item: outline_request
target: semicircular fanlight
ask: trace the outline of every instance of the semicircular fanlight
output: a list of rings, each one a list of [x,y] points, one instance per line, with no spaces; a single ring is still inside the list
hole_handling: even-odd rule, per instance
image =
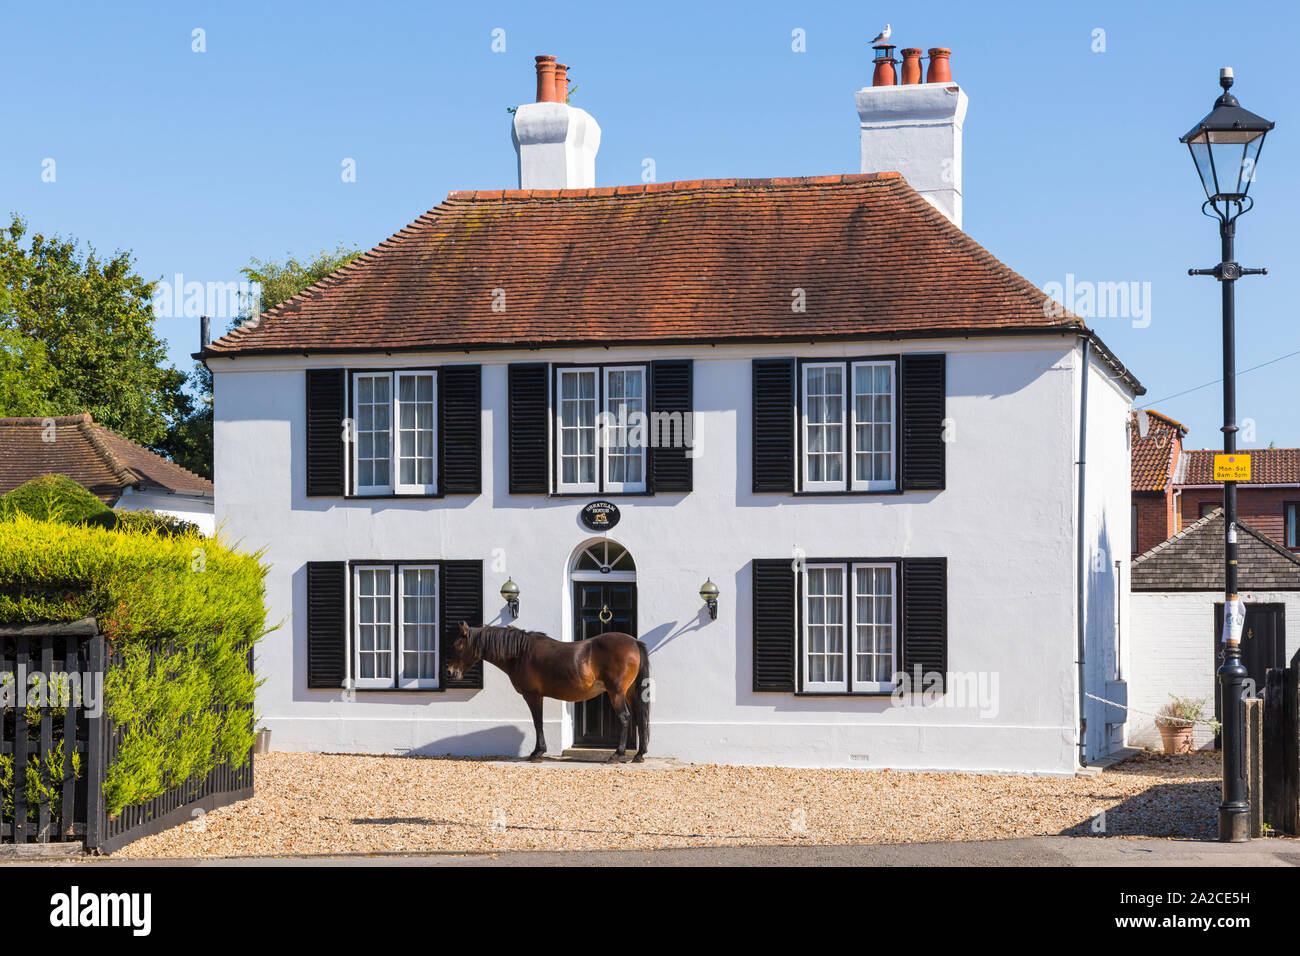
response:
[[[613,571],[635,571],[635,565],[630,553],[623,547],[617,543],[602,539],[593,542],[583,549],[574,565],[574,570],[595,571],[606,573]]]

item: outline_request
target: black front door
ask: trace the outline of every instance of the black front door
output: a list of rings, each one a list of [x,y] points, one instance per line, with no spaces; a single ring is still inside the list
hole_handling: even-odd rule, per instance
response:
[[[1264,687],[1268,668],[1285,668],[1285,606],[1281,604],[1247,604],[1241,644],[1243,665],[1247,668],[1247,679],[1254,682],[1254,688],[1247,691],[1250,696],[1259,696]],[[1222,660],[1222,645],[1221,640],[1223,613],[1223,603],[1217,603],[1215,613],[1214,654],[1215,682],[1215,718],[1222,720],[1222,691],[1217,672]],[[1220,746],[1220,738],[1216,736],[1215,746]]]
[[[636,635],[636,586],[634,582],[579,582],[573,582],[573,600],[575,629],[574,640],[584,640],[612,630]],[[599,697],[575,704],[574,745],[580,747],[617,747],[619,723],[607,696],[602,693]],[[630,724],[627,739],[628,749],[636,747],[635,726]]]

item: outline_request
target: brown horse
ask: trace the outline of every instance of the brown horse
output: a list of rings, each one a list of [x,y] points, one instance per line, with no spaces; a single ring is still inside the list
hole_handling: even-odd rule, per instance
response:
[[[571,702],[587,701],[605,693],[620,721],[619,744],[610,760],[617,763],[626,752],[626,740],[630,720],[635,720],[639,735],[639,747],[631,762],[642,762],[649,742],[649,664],[646,644],[622,632],[608,632],[586,640],[571,642],[557,641],[544,634],[507,627],[485,626],[472,628],[462,620],[460,634],[453,643],[447,671],[457,680],[481,658],[503,670],[530,707],[535,727],[536,745],[528,759],[539,760],[546,751],[542,721],[542,703],[544,696]]]

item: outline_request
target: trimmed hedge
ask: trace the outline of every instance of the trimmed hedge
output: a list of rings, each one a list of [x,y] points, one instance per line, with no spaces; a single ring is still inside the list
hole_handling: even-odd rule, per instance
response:
[[[0,497],[0,520],[8,520],[19,513],[36,519],[76,524],[88,524],[110,528],[117,523],[114,512],[83,486],[63,475],[49,474],[28,481]]]
[[[27,623],[96,617],[116,660],[105,676],[105,712],[124,733],[116,758],[106,770],[106,796],[110,813],[152,798],[196,775],[224,764],[241,767],[253,744],[253,706],[257,682],[247,666],[248,651],[265,634],[264,575],[260,554],[239,554],[219,540],[192,533],[160,534],[153,530],[108,529],[33,519],[19,512],[0,524],[0,623]]]
[[[198,526],[181,518],[149,510],[133,511],[108,508],[86,488],[64,475],[51,474],[32,479],[0,497],[0,521],[11,519],[19,513],[35,519],[156,533],[164,535],[175,535],[200,533]]]

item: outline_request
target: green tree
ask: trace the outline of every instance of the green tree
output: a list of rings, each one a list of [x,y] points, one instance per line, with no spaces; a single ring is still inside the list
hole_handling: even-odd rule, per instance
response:
[[[83,255],[77,242],[34,233],[26,243],[27,224],[16,215],[7,228],[0,227],[0,330],[6,355],[0,368],[0,400],[5,402],[6,413],[67,414],[90,412],[96,420],[141,443],[150,444],[162,438],[172,421],[190,415],[193,402],[183,389],[185,375],[167,363],[165,343],[153,332],[152,285],[134,272],[131,253],[120,251],[104,260],[89,246]]]
[[[212,478],[213,417],[211,372],[202,362],[197,364],[187,379],[188,388],[198,397],[190,413],[176,420],[166,436],[155,448],[183,466],[205,477]],[[261,293],[258,303],[262,311],[271,309],[334,272],[357,257],[361,251],[340,244],[334,252],[323,250],[303,262],[291,256],[284,261],[266,261],[253,257],[250,266],[240,270],[250,281],[260,283]],[[247,304],[244,310],[231,324],[231,329],[254,317],[253,304]]]
[[[55,374],[42,343],[25,335],[13,328],[0,323],[0,417],[46,416],[52,413],[54,407],[50,395],[54,388]],[[4,311],[0,303],[0,315]],[[5,290],[0,289],[0,297]]]
[[[303,263],[291,256],[284,261],[264,261],[255,257],[251,259],[251,265],[240,271],[251,281],[261,284],[260,306],[263,311],[273,308],[351,262],[360,254],[360,250],[350,248],[340,243],[333,253],[323,249]],[[237,324],[253,317],[250,313],[238,317]]]

